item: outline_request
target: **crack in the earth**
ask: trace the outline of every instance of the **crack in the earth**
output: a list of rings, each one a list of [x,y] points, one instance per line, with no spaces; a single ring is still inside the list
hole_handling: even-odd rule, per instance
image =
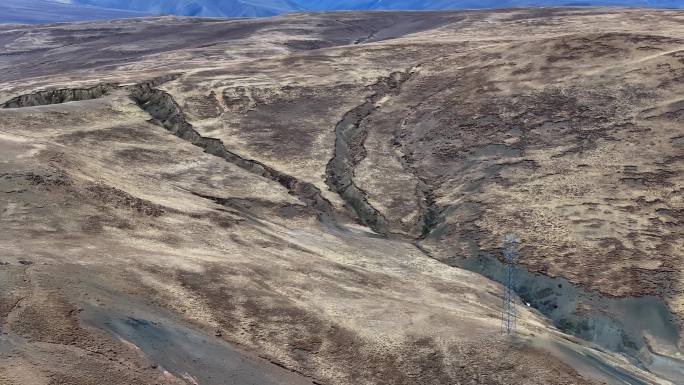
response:
[[[248,159],[228,150],[221,140],[200,135],[188,121],[184,113],[173,97],[167,92],[155,88],[162,84],[179,78],[183,74],[171,74],[157,77],[150,80],[132,85],[120,85],[116,83],[101,83],[88,88],[77,88],[51,89],[38,91],[16,97],[0,105],[1,108],[17,108],[66,103],[72,101],[92,100],[103,97],[116,90],[125,90],[136,104],[153,117],[152,122],[165,128],[176,136],[204,149],[206,153],[217,156],[248,171],[276,182],[286,188],[290,194],[297,197],[316,212],[318,219],[327,223],[335,223],[334,209],[328,200],[323,197],[321,191],[311,183],[301,181],[294,177],[279,171],[256,160]]]
[[[366,156],[366,150],[364,144],[367,134],[367,128],[362,125],[363,121],[378,108],[377,103],[387,96],[398,94],[402,86],[410,77],[413,72],[409,70],[404,72],[393,72],[389,76],[380,78],[371,88],[375,91],[372,95],[366,98],[365,102],[348,111],[335,126],[335,140],[334,153],[326,168],[326,183],[332,191],[336,192],[356,214],[359,220],[379,234],[387,235],[390,231],[386,218],[368,202],[367,193],[357,186],[354,181],[354,169]]]
[[[435,198],[434,189],[428,182],[426,178],[420,175],[413,165],[414,161],[411,155],[402,151],[403,155],[399,157],[402,168],[413,176],[417,180],[415,189],[420,211],[420,219],[417,224],[420,231],[418,241],[426,239],[431,233],[434,228],[440,223],[440,217],[442,210],[437,204]],[[398,147],[403,148],[403,143],[399,140],[398,136],[394,136],[393,143]]]
[[[45,105],[58,104],[74,101],[78,101],[96,99],[105,96],[120,86],[115,83],[101,83],[88,88],[74,88],[50,89],[38,91],[13,98],[0,105],[1,108],[19,108]]]
[[[0,108],[7,108],[11,109],[16,108],[32,107],[57,104],[61,104],[69,102],[91,100],[101,98],[110,94],[116,90],[125,90],[129,88],[128,86],[123,86],[115,82],[103,82],[89,87],[77,88],[49,88],[44,90],[40,90],[20,95],[0,104]],[[182,74],[176,73],[153,78],[144,82],[144,84],[148,84],[154,88],[162,84],[179,78]]]
[[[404,170],[410,174],[417,180],[416,187],[416,195],[418,199],[420,212],[420,219],[418,223],[420,234],[416,241],[420,241],[426,239],[441,222],[440,216],[448,207],[441,207],[437,205],[434,192],[436,187],[433,184],[429,183],[427,178],[421,175],[414,165],[415,161],[413,157],[412,153],[405,151],[405,145],[402,139],[405,135],[403,131],[408,118],[404,118],[399,129],[395,131],[392,140],[393,145],[399,149],[402,155],[397,157]],[[442,92],[452,87],[454,83],[449,83],[438,90],[426,96],[416,104],[408,105],[409,115],[415,111],[437,94]]]
[[[187,120],[181,108],[169,93],[155,88],[156,84],[146,83],[141,83],[134,86],[129,87],[130,96],[138,106],[152,116],[152,122],[163,127],[176,136],[190,142],[194,145],[203,148],[206,153],[219,157],[243,169],[278,183],[287,189],[290,194],[297,197],[316,212],[318,219],[322,221],[334,223],[334,209],[328,200],[323,197],[321,191],[311,183],[301,181],[294,177],[279,171],[256,160],[248,159],[228,150],[220,139],[201,136]]]
[[[640,338],[651,329],[626,322],[634,312],[646,309],[662,318],[662,325],[653,326],[660,334],[676,336],[677,329],[667,317],[668,308],[656,298],[616,299],[606,298],[584,291],[561,278],[548,277],[528,271],[521,265],[516,268],[516,292],[562,330],[628,356],[634,363],[641,364],[650,356],[649,346]],[[219,157],[248,171],[281,184],[292,194],[314,209],[320,219],[334,221],[334,209],[317,187],[276,170],[258,161],[244,158],[228,150],[221,140],[202,136],[191,125],[171,94],[155,87],[180,76],[168,75],[130,86],[123,86],[113,83],[103,83],[87,88],[45,90],[19,96],[1,104],[0,108],[19,108],[101,98],[116,90],[125,90],[140,108],[152,116],[152,122],[164,128],[176,136],[202,148],[207,153]],[[374,112],[385,97],[397,94],[413,72],[408,71],[393,73],[380,79],[372,86],[373,92],[364,102],[346,113],[335,127],[335,152],[326,169],[326,184],[341,196],[362,222],[380,234],[388,234],[390,229],[386,218],[368,202],[366,193],[354,183],[354,170],[366,156],[365,142],[368,132],[364,122]],[[421,210],[421,235],[413,244],[429,257],[434,258],[419,242],[428,237],[440,220],[441,208],[435,202],[434,189],[415,167],[411,152],[405,152],[400,158],[403,167],[417,179],[416,188]],[[485,253],[472,260],[453,259],[441,262],[475,272],[495,281],[502,282],[503,267],[496,257]],[[8,312],[4,326],[17,316],[17,312],[32,295],[28,267],[25,271],[30,291],[16,300]],[[610,313],[574,313],[573,302],[584,302],[591,304],[590,309],[610,308],[616,314],[626,314],[614,320]],[[394,141],[403,147],[396,135]],[[96,355],[102,352],[90,351]]]

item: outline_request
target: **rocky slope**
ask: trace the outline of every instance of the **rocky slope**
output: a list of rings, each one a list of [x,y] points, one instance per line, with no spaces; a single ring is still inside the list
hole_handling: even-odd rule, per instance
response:
[[[675,11],[546,9],[492,12],[390,13],[344,13],[227,21],[169,18],[0,29],[0,206],[0,286],[0,383],[16,384],[167,383],[223,384],[228,376],[241,383],[404,384],[482,383],[487,384],[682,383],[684,368],[680,356],[683,307],[681,259],[684,254],[681,103],[683,67],[684,13]],[[521,299],[517,338],[500,334],[501,240],[506,233],[516,235],[520,245],[515,288]]]

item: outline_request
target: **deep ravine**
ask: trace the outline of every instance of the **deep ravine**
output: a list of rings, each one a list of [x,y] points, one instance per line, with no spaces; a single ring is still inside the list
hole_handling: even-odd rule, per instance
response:
[[[377,103],[387,96],[399,94],[402,85],[411,77],[411,70],[403,72],[393,72],[389,76],[380,78],[376,83],[371,86],[374,91],[372,95],[366,98],[365,102],[348,111],[335,126],[335,140],[334,153],[326,168],[326,183],[330,189],[340,195],[350,209],[354,211],[360,221],[378,233],[385,235],[391,233],[386,218],[368,202],[367,194],[354,183],[354,169],[366,156],[366,150],[364,144],[367,134],[367,128],[361,123],[378,108]]]
[[[244,158],[237,154],[228,150],[221,140],[205,137],[199,134],[187,120],[181,108],[169,93],[156,88],[165,83],[179,78],[182,74],[169,74],[132,85],[121,86],[116,83],[103,83],[87,88],[78,88],[52,89],[42,90],[16,97],[0,105],[0,108],[20,108],[64,103],[74,101],[92,100],[106,96],[116,90],[123,90],[128,92],[130,98],[143,110],[152,116],[152,122],[164,128],[176,136],[204,149],[206,153],[219,157],[248,171],[278,183],[287,189],[290,194],[299,198],[302,202],[315,211],[318,219],[326,223],[335,224],[335,211],[330,202],[322,196],[321,191],[313,184],[301,181],[294,177],[279,171],[258,161]]]
[[[657,297],[625,298],[610,298],[584,289],[562,278],[554,278],[528,271],[522,264],[514,268],[516,292],[527,306],[533,307],[550,320],[560,330],[627,356],[637,365],[676,381],[684,379],[668,373],[660,373],[661,367],[666,366],[684,374],[684,363],[676,359],[660,355],[652,351],[648,340],[654,338],[673,351],[678,351],[677,343],[679,331],[665,303]],[[200,135],[189,122],[171,94],[156,88],[162,84],[176,78],[180,75],[168,75],[130,86],[121,86],[115,83],[104,83],[86,88],[44,90],[16,97],[0,105],[1,108],[19,108],[95,99],[105,96],[116,90],[124,90],[139,107],[151,115],[153,123],[164,128],[176,136],[201,148],[207,153],[219,157],[248,171],[277,182],[315,211],[320,220],[334,223],[335,214],[331,203],[324,198],[317,187],[274,169],[258,161],[244,158],[226,148],[222,141]],[[334,157],[327,163],[326,184],[340,195],[362,222],[379,234],[390,235],[390,227],[383,215],[368,202],[366,193],[354,183],[354,170],[366,156],[364,144],[368,132],[363,123],[377,108],[382,99],[399,93],[403,84],[411,77],[411,71],[393,73],[378,80],[371,88],[373,92],[364,102],[346,113],[335,127]],[[402,157],[402,163],[419,181],[415,191],[422,198],[422,234],[414,243],[429,255],[421,245],[438,223],[442,207],[437,207],[432,187],[415,171],[410,154]],[[472,271],[498,282],[502,282],[505,268],[496,256],[481,250],[471,258],[453,257],[445,262],[449,265]]]
[[[120,87],[115,83],[102,83],[91,87],[85,88],[76,88],[50,89],[38,91],[13,98],[0,105],[1,108],[19,108],[55,104],[59,104],[74,101],[79,101],[95,99],[105,96]]]
[[[176,136],[190,142],[194,145],[203,148],[206,153],[219,157],[248,171],[274,181],[286,188],[290,194],[296,196],[304,203],[315,211],[319,220],[329,223],[334,223],[334,210],[330,202],[323,197],[320,190],[313,184],[301,181],[294,177],[281,172],[258,161],[244,158],[235,153],[228,150],[221,140],[200,135],[187,120],[182,110],[170,94],[162,90],[156,89],[154,84],[148,83],[143,83],[129,87],[130,96],[138,106],[152,116],[152,122],[163,127]]]
[[[49,88],[20,95],[0,104],[0,108],[20,108],[41,106],[88,100],[98,99],[106,96],[117,90],[127,90],[132,86],[125,86],[115,82],[102,82],[89,87],[75,88]],[[183,73],[174,73],[165,75],[158,76],[141,83],[152,87],[157,87],[165,83],[178,79]]]

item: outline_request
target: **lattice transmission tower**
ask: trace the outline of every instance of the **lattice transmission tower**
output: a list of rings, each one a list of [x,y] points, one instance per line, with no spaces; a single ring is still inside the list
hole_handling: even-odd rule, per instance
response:
[[[509,334],[515,334],[516,330],[517,313],[514,286],[513,268],[518,258],[518,242],[516,237],[511,234],[507,234],[503,240],[503,253],[505,264],[505,272],[503,281],[504,291],[502,307],[502,323],[501,327],[502,333]]]

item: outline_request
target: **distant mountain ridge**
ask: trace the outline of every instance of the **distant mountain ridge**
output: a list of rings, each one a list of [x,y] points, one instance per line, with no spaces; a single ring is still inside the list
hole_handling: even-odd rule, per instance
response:
[[[115,19],[146,16],[150,14],[142,12],[135,12],[123,9],[112,9],[67,3],[66,1],[43,0],[0,0],[0,23],[25,24],[31,24],[75,21],[84,20]]]
[[[41,23],[99,19],[110,19],[152,15],[172,15],[210,17],[259,17],[272,16],[292,12],[350,10],[434,10],[476,8],[506,8],[532,6],[618,6],[645,7],[678,8],[684,7],[684,0],[594,0],[578,2],[571,0],[343,0],[149,0],[145,1],[135,0],[3,0],[0,4],[0,23]]]
[[[95,6],[116,9],[122,9],[155,14],[165,14],[189,16],[220,17],[250,17],[271,16],[296,11],[302,11],[306,9],[300,6],[295,0],[151,0],[147,1],[131,0],[69,0],[73,4]]]
[[[556,6],[579,5],[579,2],[572,0],[157,0],[147,1],[125,0],[71,0],[76,4],[85,4],[120,9],[191,16],[220,16],[224,17],[239,16],[267,16],[296,11],[372,10],[429,10],[475,8],[495,8],[533,6]],[[684,0],[590,0],[581,2],[581,5],[594,6],[626,6],[649,7],[684,7]]]

